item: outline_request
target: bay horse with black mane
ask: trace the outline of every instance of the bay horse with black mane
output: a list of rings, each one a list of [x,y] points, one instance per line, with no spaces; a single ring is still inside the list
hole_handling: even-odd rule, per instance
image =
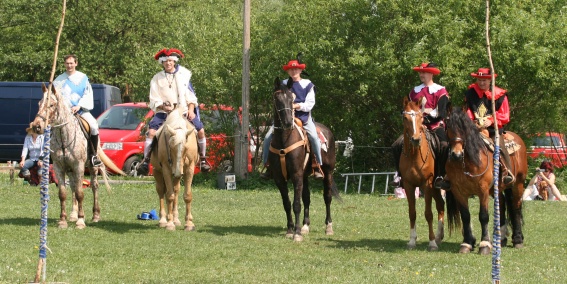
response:
[[[490,141],[486,135],[481,133],[475,124],[461,108],[456,108],[449,112],[446,122],[447,135],[450,145],[449,159],[446,164],[446,173],[452,187],[447,191],[446,198],[449,228],[451,232],[462,225],[463,240],[459,252],[466,253],[474,250],[476,240],[472,232],[468,199],[472,196],[478,196],[480,205],[479,218],[481,225],[482,234],[479,246],[479,253],[485,255],[490,253],[492,247],[488,230],[489,214],[489,198],[493,193],[493,180],[494,164]],[[501,243],[504,248],[507,244],[507,225],[511,221],[512,233],[512,242],[515,248],[523,248],[522,217],[522,198],[527,171],[527,156],[525,144],[518,135],[507,130],[502,136],[506,145],[505,150],[515,151],[510,153],[512,172],[517,180],[508,188],[500,182],[498,193],[500,209],[500,226],[502,239]]]
[[[303,240],[303,236],[309,232],[310,228],[309,208],[311,204],[308,177],[311,172],[311,156],[309,152],[307,135],[302,126],[298,125],[298,120],[294,119],[293,103],[295,96],[291,90],[291,86],[287,86],[281,83],[280,79],[276,78],[274,82],[273,102],[274,118],[274,129],[268,159],[275,183],[279,189],[287,219],[287,237],[299,242]],[[327,151],[321,151],[323,163],[321,166],[324,176],[323,182],[324,188],[323,194],[326,207],[326,217],[325,221],[326,227],[325,233],[331,236],[333,232],[331,214],[331,204],[333,195],[340,199],[338,191],[332,175],[335,167],[335,140],[331,131],[325,126],[319,123],[315,123],[318,130],[326,137],[327,145]],[[290,179],[293,184],[294,192],[293,211],[295,218],[295,223],[291,213],[292,205],[289,196],[287,184]],[[301,204],[303,199],[304,210],[303,227],[300,222]]]
[[[437,250],[444,237],[444,210],[445,204],[440,190],[433,187],[435,159],[441,158],[434,153],[434,144],[440,145],[437,137],[423,125],[423,111],[421,108],[423,98],[418,102],[414,102],[405,97],[403,98],[403,145],[402,152],[399,158],[399,172],[407,198],[409,210],[410,228],[410,238],[408,244],[408,249],[412,249],[416,247],[417,234],[416,229],[416,204],[415,191],[417,186],[423,192],[425,204],[425,218],[428,224],[429,236],[428,235],[429,243],[428,250],[433,251]],[[432,206],[433,198],[435,200],[437,212],[437,234],[434,230]]]
[[[39,110],[34,120],[31,124],[33,129],[37,133],[42,133],[48,125],[51,125],[51,156],[58,182],[59,196],[61,209],[58,224],[58,228],[67,228],[66,200],[67,196],[65,181],[67,175],[69,179],[69,185],[72,191],[73,203],[69,219],[72,222],[76,221],[76,228],[81,229],[85,228],[83,203],[84,195],[82,185],[85,167],[89,170],[93,195],[93,213],[92,222],[98,222],[100,218],[100,207],[98,199],[98,187],[97,174],[101,171],[107,189],[110,189],[105,166],[124,176],[127,175],[115,165],[106,155],[99,145],[92,145],[103,163],[100,167],[93,167],[92,163],[87,157],[87,137],[80,124],[87,125],[85,121],[73,115],[71,109],[67,104],[64,97],[52,87],[50,92],[42,85],[44,95],[39,104]]]

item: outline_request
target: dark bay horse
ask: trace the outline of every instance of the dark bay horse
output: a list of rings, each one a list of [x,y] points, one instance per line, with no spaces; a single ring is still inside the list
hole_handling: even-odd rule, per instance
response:
[[[291,86],[283,85],[278,77],[274,82],[273,102],[274,118],[274,130],[268,158],[271,170],[276,184],[279,189],[287,219],[287,228],[286,237],[293,237],[294,241],[303,241],[303,234],[308,234],[310,225],[309,210],[311,201],[308,180],[311,170],[311,158],[308,152],[307,141],[307,135],[301,126],[297,125],[294,119],[293,103],[295,96],[291,91]],[[323,133],[327,140],[327,151],[322,151],[323,164],[321,165],[324,175],[324,190],[323,194],[326,207],[326,235],[333,235],[331,213],[331,202],[333,196],[340,198],[337,188],[332,176],[335,165],[335,141],[332,132],[324,125],[316,123],[317,128]],[[295,216],[295,223],[292,217],[291,210],[292,206],[288,191],[288,180],[292,180],[294,191],[293,212]],[[300,222],[301,204],[303,199],[304,210],[303,227]]]
[[[156,190],[159,196],[160,210],[159,226],[171,231],[175,230],[177,226],[182,225],[179,219],[178,206],[179,195],[181,184],[181,180],[183,177],[185,190],[183,197],[186,206],[184,230],[191,231],[195,229],[191,212],[192,200],[192,183],[195,166],[199,160],[196,131],[194,127],[188,120],[183,117],[179,108],[169,113],[163,125],[157,132],[152,145],[155,145],[151,157],[151,163],[154,169],[153,173],[156,183]]]
[[[422,105],[421,101],[416,103],[404,96],[403,105],[403,146],[399,164],[399,172],[402,179],[403,187],[406,193],[409,210],[410,228],[410,239],[408,243],[408,248],[412,249],[416,247],[417,232],[416,231],[416,204],[415,191],[417,186],[423,192],[425,203],[425,218],[428,223],[429,235],[429,243],[428,250],[434,251],[438,249],[438,246],[444,238],[444,210],[445,204],[440,190],[433,187],[434,173],[435,157],[431,141],[436,138],[433,133],[430,133],[423,123],[423,112],[420,106]],[[433,225],[432,199],[435,200],[437,212],[437,234],[435,233]]]
[[[481,225],[482,234],[479,246],[479,253],[485,255],[490,253],[492,247],[488,230],[489,214],[488,210],[489,204],[489,198],[493,193],[493,174],[494,166],[492,150],[488,147],[483,136],[473,121],[467,116],[466,112],[459,108],[454,108],[450,113],[446,121],[447,133],[450,145],[449,159],[446,164],[447,176],[451,183],[451,189],[447,192],[446,197],[449,228],[451,231],[462,225],[463,240],[459,253],[467,253],[474,250],[476,240],[472,232],[468,202],[469,197],[478,195],[480,205],[479,218]],[[501,243],[503,247],[507,245],[507,224],[511,221],[512,233],[512,241],[515,248],[523,248],[522,217],[522,198],[527,170],[527,157],[525,144],[517,134],[508,131],[500,138],[506,138],[507,148],[517,148],[515,152],[510,155],[512,166],[511,170],[516,179],[513,185],[507,188],[499,182],[500,225],[502,238]]]
[[[85,228],[83,204],[84,195],[82,185],[85,166],[88,167],[91,178],[91,185],[94,201],[92,222],[98,222],[100,218],[100,207],[98,199],[98,188],[97,173],[102,172],[106,188],[110,189],[108,178],[105,167],[108,167],[117,173],[125,175],[106,155],[102,150],[100,145],[96,145],[98,155],[103,163],[100,167],[94,167],[87,157],[87,139],[80,126],[79,121],[72,113],[64,98],[53,87],[49,93],[44,85],[43,87],[44,96],[41,101],[37,115],[31,125],[36,133],[42,133],[48,125],[52,125],[51,142],[51,156],[58,181],[59,195],[61,210],[58,224],[59,228],[67,228],[66,198],[67,194],[65,183],[66,176],[68,176],[73,198],[73,204],[69,219],[72,222],[76,221],[76,228],[81,229]]]

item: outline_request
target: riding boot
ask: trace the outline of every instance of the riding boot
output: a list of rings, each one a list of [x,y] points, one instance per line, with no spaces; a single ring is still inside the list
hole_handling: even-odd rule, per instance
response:
[[[147,176],[149,173],[149,168],[150,156],[146,157],[144,157],[143,161],[138,165],[136,169],[137,175],[142,176]]]
[[[449,149],[447,141],[440,141],[440,148],[435,161],[435,175],[436,177],[434,183],[434,187],[437,189],[450,190],[450,182],[446,176],[446,171],[445,166],[447,161],[448,153],[448,149]]]
[[[96,135],[92,135],[90,136],[91,156],[91,162],[93,166],[94,167],[98,167],[102,165],[103,164],[101,160],[98,158],[97,151],[99,143],[99,136],[98,134]]]
[[[515,178],[513,173],[511,171],[511,162],[509,154],[505,146],[504,140],[503,137],[500,137],[501,163],[502,181],[505,186],[509,186],[513,184],[515,182]]]
[[[269,164],[265,164],[264,166],[265,170],[260,176],[262,179],[267,180],[272,179],[272,172],[269,166]]]
[[[200,159],[200,170],[203,172],[209,172],[211,168],[211,166],[209,162],[207,161],[206,156],[201,156]]]
[[[315,179],[322,179],[324,178],[324,174],[320,165],[316,160],[314,156],[312,159],[313,162],[312,163],[313,174]]]
[[[391,146],[393,157],[394,167],[399,176],[400,175],[399,166],[400,158],[401,152],[402,154],[403,142],[403,136],[400,136]],[[394,181],[390,182],[391,187],[392,186],[399,187],[403,187],[401,178],[400,177],[399,181]]]

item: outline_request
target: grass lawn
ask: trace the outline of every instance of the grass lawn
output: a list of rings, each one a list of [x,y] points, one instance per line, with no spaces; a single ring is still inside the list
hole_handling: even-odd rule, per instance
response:
[[[136,220],[136,214],[158,208],[158,199],[152,184],[112,184],[112,193],[102,187],[100,194],[102,222],[91,223],[92,191],[85,190],[87,229],[77,230],[71,222],[68,229],[58,229],[59,203],[55,186],[50,185],[50,195],[48,229],[47,282],[82,283],[374,283],[491,283],[491,257],[474,254],[462,255],[457,253],[462,238],[458,232],[449,237],[448,231],[439,251],[428,252],[422,198],[418,204],[418,247],[410,252],[405,248],[410,234],[406,201],[373,194],[342,194],[343,203],[334,202],[332,208],[335,236],[324,236],[325,209],[319,182],[312,186],[311,231],[300,244],[285,238],[285,217],[280,196],[274,185],[258,183],[239,184],[236,191],[216,190],[211,180],[195,180],[193,214],[197,231],[187,233],[180,228],[173,232],[158,228],[157,221]],[[533,201],[524,203],[525,234],[525,248],[518,250],[507,247],[502,249],[501,279],[503,283],[567,283],[567,242],[563,237],[567,223],[567,202],[550,202]],[[40,200],[39,187],[23,186],[20,179],[14,185],[10,184],[7,174],[0,174],[0,283],[25,283],[33,281],[38,262]],[[480,237],[477,199],[471,200],[475,236]]]

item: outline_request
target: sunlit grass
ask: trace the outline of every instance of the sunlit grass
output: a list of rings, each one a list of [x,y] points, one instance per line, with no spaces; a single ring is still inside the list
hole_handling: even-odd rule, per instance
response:
[[[383,283],[489,283],[491,279],[491,257],[474,254],[464,255],[456,254],[462,237],[457,234],[447,235],[438,252],[427,252],[426,225],[423,215],[423,199],[418,202],[418,242],[416,250],[406,250],[409,233],[406,201],[367,194],[342,195],[343,203],[334,202],[332,210],[335,236],[324,235],[324,206],[319,184],[313,185],[311,214],[312,230],[301,244],[285,238],[285,218],[280,196],[273,185],[267,184],[253,190],[252,182],[246,186],[239,184],[236,191],[216,190],[210,181],[199,179],[195,183],[193,213],[197,231],[185,232],[180,228],[172,233],[156,227],[156,221],[141,221],[136,219],[137,214],[157,208],[158,200],[152,184],[112,184],[112,193],[101,190],[102,222],[90,223],[92,196],[90,189],[86,190],[86,204],[87,228],[83,230],[74,229],[74,224],[64,231],[56,227],[59,211],[59,203],[55,186],[50,186],[48,236],[47,281],[73,283]],[[565,214],[567,202],[525,202],[525,249],[517,250],[507,247],[502,250],[501,280],[506,283],[566,283],[567,269],[564,264],[567,246],[563,236],[567,221]],[[38,187],[24,186],[19,182],[11,186],[5,174],[0,174],[0,283],[23,283],[32,281],[35,276],[38,260],[40,201]],[[475,233],[478,238],[480,234],[477,218],[478,206],[477,199],[471,199]]]

